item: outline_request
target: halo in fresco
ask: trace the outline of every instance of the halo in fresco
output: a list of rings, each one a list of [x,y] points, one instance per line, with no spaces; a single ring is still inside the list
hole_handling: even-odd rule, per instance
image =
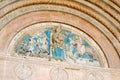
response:
[[[70,28],[70,29],[60,25],[61,26],[55,26],[53,25],[52,27],[48,25],[46,26],[48,27],[44,28],[42,27],[37,29],[37,31],[31,32],[33,31],[26,33],[18,43],[16,47],[15,51],[18,56],[23,56],[36,57],[40,58],[44,60],[51,61],[59,61],[64,62],[69,64],[86,65],[96,66],[100,66],[100,64],[96,55],[94,54],[96,54],[94,50],[87,41],[82,38],[79,34],[77,34],[75,33],[77,32],[69,30],[73,28]],[[38,30],[39,29],[41,30]]]

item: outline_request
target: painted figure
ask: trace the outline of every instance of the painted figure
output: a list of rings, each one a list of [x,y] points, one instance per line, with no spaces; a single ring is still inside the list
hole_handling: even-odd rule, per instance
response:
[[[42,35],[43,38],[41,39],[42,45],[42,47],[41,47],[44,52],[42,53],[48,52],[48,47],[47,38],[45,34]]]
[[[64,35],[63,36],[61,27],[55,27],[53,28],[52,41],[52,51],[53,49],[52,53],[52,57],[56,59],[57,61],[58,59],[62,61],[63,59],[64,61],[64,52],[63,47]]]
[[[33,53],[34,47],[34,43],[32,38],[29,38],[28,47],[28,49],[29,55]]]
[[[34,34],[35,35],[28,35],[24,37],[18,45],[16,49],[16,53],[19,55],[26,56],[34,57],[38,57],[46,59],[48,58],[50,62],[53,59],[58,60],[75,64],[82,64],[80,63],[88,65],[88,61],[91,65],[91,63],[98,64],[98,59],[94,53],[95,53],[93,49],[89,44],[78,35],[77,35],[73,33],[68,30],[63,29],[61,26],[55,26],[51,28],[49,28],[43,29],[43,30],[39,32]]]
[[[82,39],[78,36],[76,36],[75,39],[77,51],[76,54],[76,59],[79,55],[83,55],[85,52],[85,47],[82,42]]]

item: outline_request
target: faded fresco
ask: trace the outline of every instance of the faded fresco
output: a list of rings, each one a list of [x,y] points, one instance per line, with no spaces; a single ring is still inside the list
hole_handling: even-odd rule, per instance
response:
[[[41,59],[49,61],[57,61],[64,62],[70,64],[87,65],[96,66],[100,66],[100,64],[96,55],[95,56],[95,51],[93,49],[89,44],[89,43],[80,37],[80,36],[70,32],[70,31],[63,29],[61,28],[63,27],[55,27],[51,28],[47,28],[43,30],[33,34],[34,35],[25,35],[21,40],[16,47],[16,51],[17,55],[21,56],[38,57]]]

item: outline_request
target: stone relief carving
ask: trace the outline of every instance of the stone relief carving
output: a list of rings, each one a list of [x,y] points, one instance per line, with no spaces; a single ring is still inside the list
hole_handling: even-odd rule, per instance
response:
[[[26,80],[32,76],[33,72],[31,67],[23,62],[23,63],[18,64],[15,68],[15,75],[21,80]]]
[[[59,66],[56,66],[51,69],[49,75],[50,73],[50,76],[51,80],[68,80],[68,74],[66,70]]]
[[[104,78],[100,72],[92,71],[88,71],[87,78],[87,80],[104,80]]]

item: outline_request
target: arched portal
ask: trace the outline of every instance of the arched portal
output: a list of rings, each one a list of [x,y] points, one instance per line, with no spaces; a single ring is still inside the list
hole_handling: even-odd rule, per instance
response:
[[[75,80],[89,80],[93,79],[104,80],[120,80],[120,69],[119,71],[120,65],[120,5],[119,0],[0,0],[0,79],[5,80],[28,80],[26,79],[35,80]]]

